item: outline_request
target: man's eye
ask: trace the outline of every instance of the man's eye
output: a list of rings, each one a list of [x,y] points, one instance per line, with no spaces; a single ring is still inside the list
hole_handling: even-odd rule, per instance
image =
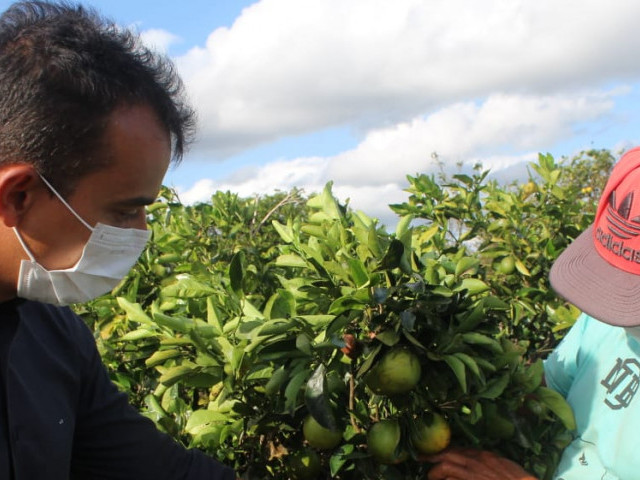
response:
[[[144,207],[137,207],[135,208],[127,209],[119,211],[118,214],[122,219],[130,219],[137,218],[143,211],[144,213]]]

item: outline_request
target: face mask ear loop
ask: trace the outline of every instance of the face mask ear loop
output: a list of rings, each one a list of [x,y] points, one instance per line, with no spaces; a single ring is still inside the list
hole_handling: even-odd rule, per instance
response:
[[[47,186],[51,191],[67,208],[79,221],[91,231],[95,228],[90,225],[81,217],[75,211],[67,202],[54,188],[43,176],[39,174],[41,179]]]
[[[16,227],[13,227],[13,230],[21,245],[24,250],[29,257],[32,262],[36,262],[35,257],[27,246],[22,237],[18,231]]]

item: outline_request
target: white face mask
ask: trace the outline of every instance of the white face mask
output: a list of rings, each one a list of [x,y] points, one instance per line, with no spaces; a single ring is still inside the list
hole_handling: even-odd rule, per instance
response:
[[[17,295],[22,298],[58,305],[67,305],[73,303],[86,302],[112,290],[124,277],[135,263],[142,252],[150,236],[151,231],[136,229],[125,229],[98,223],[93,228],[79,216],[45,178],[41,177],[44,182],[78,220],[92,232],[77,263],[72,267],[62,270],[48,270],[38,263],[15,227],[14,232],[30,260],[22,260],[17,285]]]

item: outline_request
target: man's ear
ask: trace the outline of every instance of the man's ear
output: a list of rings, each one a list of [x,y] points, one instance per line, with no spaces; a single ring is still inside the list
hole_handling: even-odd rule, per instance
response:
[[[36,189],[41,188],[39,177],[33,166],[26,164],[14,164],[0,168],[0,222],[5,226],[10,228],[16,226],[19,222],[20,218],[28,209],[33,202]]]

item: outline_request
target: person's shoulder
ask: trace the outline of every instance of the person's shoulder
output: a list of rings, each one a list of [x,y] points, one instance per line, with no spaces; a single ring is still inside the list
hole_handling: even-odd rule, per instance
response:
[[[62,307],[36,301],[28,300],[24,300],[19,304],[18,309],[23,326],[29,328],[36,329],[44,335],[60,336],[64,338],[78,340],[79,337],[86,337],[90,332],[83,320],[68,307]]]
[[[576,328],[580,328],[581,332],[581,340],[584,345],[590,345],[594,348],[607,348],[615,341],[625,341],[626,337],[622,327],[610,325],[586,314],[582,314],[576,324]]]

